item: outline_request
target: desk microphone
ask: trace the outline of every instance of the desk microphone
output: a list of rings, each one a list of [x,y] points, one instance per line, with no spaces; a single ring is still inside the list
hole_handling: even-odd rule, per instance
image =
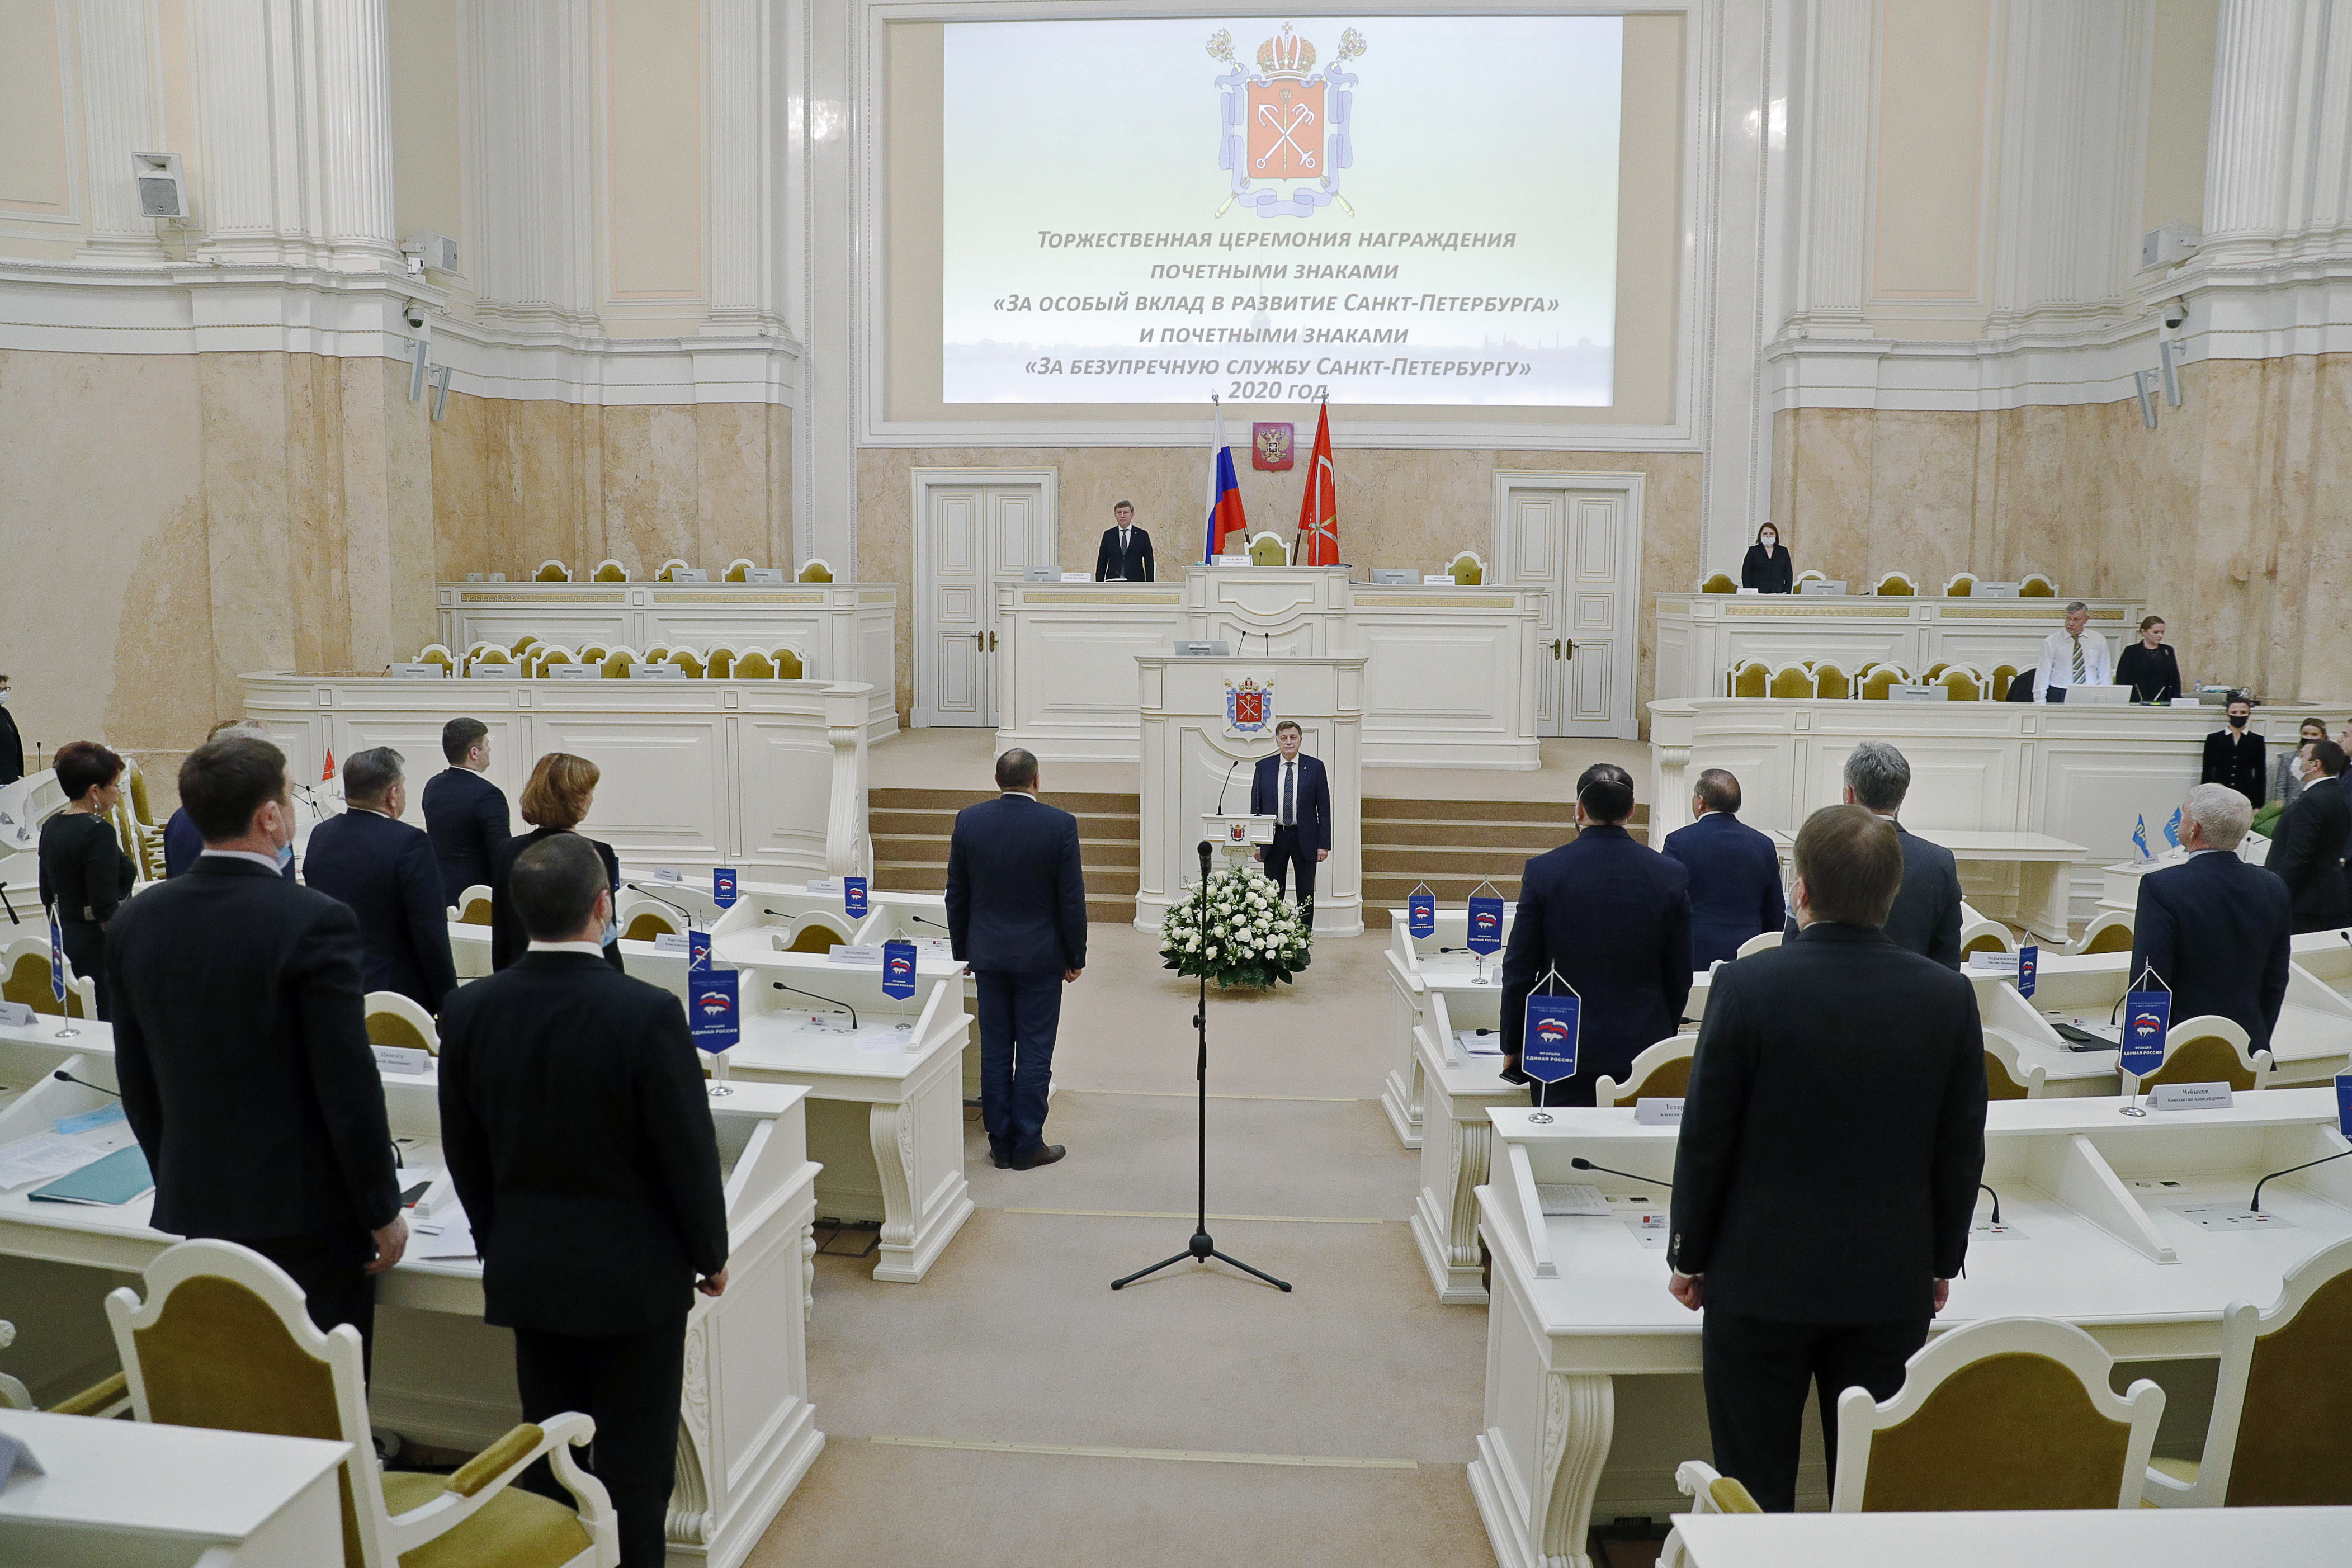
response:
[[[2297,1172],[2352,1154],[2352,1150],[2347,1150],[2267,1174],[2256,1183],[2249,1205],[2250,1212],[2260,1214],[2260,1198],[2263,1185],[2275,1177]]]
[[[928,925],[942,931],[951,931],[950,927],[941,922],[932,921],[918,915],[908,914],[906,918],[913,923]]]
[[[58,1069],[52,1074],[55,1079],[91,1089],[104,1094],[120,1099],[119,1092],[80,1079],[63,1069]]]
[[[836,999],[804,991],[780,982],[772,982],[772,986],[775,989],[825,1002],[832,1007],[847,1011],[852,1020],[852,1032],[856,1032],[860,1026],[856,1012],[853,1005]]]
[[[639,892],[674,910],[686,920],[688,931],[693,930],[694,917],[686,908],[642,884],[630,880],[625,880],[623,886]]]
[[[1234,772],[1237,769],[1241,759],[1237,757],[1233,760],[1222,783],[1217,805],[1217,815],[1223,816],[1223,808],[1226,793]]]
[[[1637,1174],[1598,1165],[1582,1157],[1574,1157],[1571,1161],[1572,1167],[1580,1171],[1591,1171],[1619,1175],[1633,1181],[1672,1188],[1673,1184]]]
[[[1979,1183],[1979,1190],[1991,1196],[1993,1203],[1990,1224],[1996,1226],[2002,1225],[2000,1215],[2000,1201],[1996,1191],[1987,1184]]]

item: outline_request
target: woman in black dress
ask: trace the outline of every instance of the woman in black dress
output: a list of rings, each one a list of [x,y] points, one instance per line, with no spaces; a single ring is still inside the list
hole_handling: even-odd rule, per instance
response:
[[[558,752],[540,757],[519,801],[522,819],[534,826],[532,832],[509,839],[492,854],[492,963],[494,971],[505,969],[528,951],[530,938],[509,893],[509,872],[521,851],[553,834],[574,831],[589,812],[602,771],[591,760]],[[609,845],[590,839],[604,864],[616,906],[620,879],[616,856]],[[607,962],[616,970],[625,969],[616,929],[607,932],[603,944]]]
[[[2123,652],[2114,667],[2114,681],[2132,688],[2131,702],[2147,704],[2163,701],[2181,695],[2182,687],[2174,647],[2164,642],[2165,622],[2152,614],[2139,623],[2139,640]]]
[[[105,965],[106,924],[135,885],[134,865],[122,852],[117,830],[109,819],[120,800],[125,763],[118,754],[97,742],[72,742],[58,749],[54,763],[59,786],[70,803],[43,824],[37,852],[39,896],[58,924],[60,944],[74,974],[93,983],[97,1018],[109,1021],[110,1011]]]
[[[1793,592],[1794,569],[1790,552],[1778,545],[1779,536],[1776,525],[1768,521],[1759,529],[1757,542],[1747,552],[1742,569],[1741,586],[1769,594],[1789,594]]]

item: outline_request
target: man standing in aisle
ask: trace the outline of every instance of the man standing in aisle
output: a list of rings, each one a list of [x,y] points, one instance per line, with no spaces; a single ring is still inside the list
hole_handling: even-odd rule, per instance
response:
[[[2181,809],[2180,846],[2189,853],[2185,863],[2149,872],[2139,879],[2130,975],[2152,968],[2158,983],[2171,991],[2173,1015],[2182,1019],[2207,1015],[2225,1016],[2247,1030],[2253,1051],[2267,1048],[2288,984],[2294,922],[2291,898],[2282,879],[2265,868],[2248,864],[2235,853],[2250,827],[2252,810],[2242,795],[2223,784],[2200,784],[2190,791]]]
[[[1026,1171],[1061,1160],[1066,1147],[1042,1141],[1063,984],[1077,981],[1087,962],[1087,900],[1076,817],[1038,800],[1038,760],[1017,747],[998,757],[994,773],[1000,797],[960,810],[952,830],[945,900],[953,955],[976,977],[982,1049],[982,1110],[994,1165]]]
[[[2260,809],[2267,793],[2265,743],[2262,737],[2250,730],[2251,701],[2242,692],[2231,691],[2225,704],[2226,727],[2207,735],[2202,752],[2201,783],[2225,784],[2246,797],[2252,808]]]
[[[152,1225],[172,1235],[231,1240],[270,1258],[303,1289],[311,1320],[323,1331],[347,1321],[371,1344],[375,1277],[398,1263],[406,1241],[382,1085],[364,1024],[359,928],[352,910],[327,895],[284,881],[279,868],[291,860],[295,819],[282,752],[268,741],[234,733],[193,751],[178,772],[179,796],[205,845],[190,871],[130,900],[108,927],[109,972],[115,988],[113,1029],[121,1102],[155,1178]]]
[[[1507,1076],[1518,1082],[1528,998],[1552,968],[1581,1000],[1576,1075],[1530,1090],[1537,1105],[1591,1106],[1597,1077],[1605,1074],[1622,1083],[1640,1051],[1675,1034],[1693,982],[1687,875],[1680,865],[1634,841],[1622,826],[1636,804],[1631,774],[1615,764],[1595,763],[1579,777],[1575,840],[1527,862],[1503,967],[1502,1039]]]
[[[519,962],[453,996],[443,1020],[439,1093],[444,1154],[482,1258],[486,1323],[513,1329],[518,1382],[526,1422],[576,1409],[595,1421],[592,1468],[618,1512],[623,1568],[661,1568],[675,1469],[688,1321],[696,1291],[718,1298],[727,1286],[728,1237],[724,1193],[702,1067],[680,1002],[670,993],[612,969],[600,943],[612,915],[612,889],[603,861],[589,840],[561,832],[518,854],[506,885],[530,940]],[[542,1462],[523,1483],[560,1501],[569,1500]]]
[[[1901,752],[1890,743],[1874,741],[1860,743],[1849,756],[1844,766],[1843,804],[1860,805],[1895,825],[1903,857],[1902,882],[1891,910],[1881,922],[1885,934],[1895,945],[1957,970],[1963,963],[1959,942],[1961,890],[1952,851],[1904,830],[1895,819],[1911,784],[1911,768]],[[1799,928],[1793,916],[1784,925],[1784,936],[1793,939]]]
[[[1987,1092],[1979,1016],[1967,978],[1890,942],[1880,929],[1905,878],[1904,850],[1891,821],[1850,804],[1814,812],[1795,843],[1797,938],[1718,972],[1702,1026],[1677,1142],[1668,1250],[1671,1294],[1693,1311],[1703,1308],[1703,1381],[1717,1469],[1741,1481],[1765,1510],[1793,1510],[1804,1405],[1814,1384],[1833,1470],[1838,1394],[1857,1384],[1881,1401],[1895,1394],[1963,1260],[1982,1167]]]
[[[2300,750],[2305,789],[2280,819],[2265,864],[2284,881],[2293,900],[2294,931],[2298,933],[2336,930],[2352,923],[2352,897],[2348,897],[2345,861],[2348,840],[2352,840],[2352,796],[2347,796],[2344,778],[2347,753],[2334,741],[2307,742]]]
[[[1685,868],[1692,910],[1692,964],[1695,971],[1706,971],[1717,961],[1731,961],[1744,942],[1783,926],[1785,908],[1778,851],[1769,837],[1738,821],[1742,797],[1738,780],[1726,769],[1707,769],[1699,774],[1693,804],[1695,822],[1666,836],[1661,853]]]
[[[488,727],[468,716],[450,720],[444,727],[441,745],[449,766],[427,782],[420,805],[439,866],[444,907],[454,907],[467,888],[490,886],[495,856],[510,837],[511,818],[506,796],[484,776],[491,758]]]
[[[1156,579],[1151,539],[1147,531],[1134,525],[1134,509],[1131,502],[1121,500],[1115,509],[1116,523],[1105,531],[1099,545],[1095,577],[1097,582],[1116,580],[1150,582]]]
[[[400,820],[406,804],[403,757],[388,746],[359,751],[344,760],[341,771],[347,810],[318,825],[309,839],[303,869],[306,884],[350,906],[361,922],[364,990],[397,992],[436,1015],[457,986],[441,876],[430,841],[423,831]]]
[[[2037,700],[2046,703],[2064,702],[2068,687],[2113,684],[2112,654],[2103,636],[2087,631],[2088,606],[2079,600],[2067,605],[2063,631],[2052,634],[2043,642],[2037,671]]]
[[[1297,721],[1282,721],[1276,727],[1278,752],[1259,760],[1253,776],[1250,808],[1253,815],[1275,816],[1276,824],[1272,842],[1256,852],[1266,876],[1275,882],[1279,892],[1287,880],[1295,882],[1298,908],[1310,917],[1318,865],[1328,857],[1331,840],[1330,802],[1327,770],[1318,758],[1301,754],[1302,731]]]

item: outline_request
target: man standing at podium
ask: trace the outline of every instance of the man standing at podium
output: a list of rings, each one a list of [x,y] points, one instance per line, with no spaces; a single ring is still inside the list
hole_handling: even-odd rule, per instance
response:
[[[1097,582],[1117,580],[1148,582],[1156,580],[1151,540],[1147,531],[1134,525],[1134,509],[1131,502],[1122,500],[1115,508],[1116,525],[1105,531],[1099,547],[1095,576]]]
[[[1276,727],[1278,752],[1259,760],[1253,777],[1250,809],[1254,815],[1273,816],[1276,823],[1272,843],[1257,850],[1266,876],[1281,889],[1285,886],[1286,870],[1296,882],[1297,906],[1304,911],[1311,911],[1318,863],[1328,858],[1331,842],[1330,805],[1327,770],[1318,758],[1301,754],[1302,730],[1297,722],[1284,720]]]

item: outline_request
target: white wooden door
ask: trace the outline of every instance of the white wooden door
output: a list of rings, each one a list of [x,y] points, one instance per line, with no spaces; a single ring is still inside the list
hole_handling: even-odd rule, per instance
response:
[[[925,489],[929,503],[918,539],[916,571],[917,640],[913,723],[919,727],[990,727],[997,725],[995,589],[1001,583],[1020,583],[1031,566],[1055,566],[1058,557],[1053,524],[1038,484],[931,485]]]
[[[1511,483],[1499,500],[1496,548],[1500,581],[1538,593],[1538,615],[1534,658],[1539,735],[1635,739],[1639,718],[1633,701],[1640,557],[1641,476],[1594,475],[1586,482],[1553,482]]]

